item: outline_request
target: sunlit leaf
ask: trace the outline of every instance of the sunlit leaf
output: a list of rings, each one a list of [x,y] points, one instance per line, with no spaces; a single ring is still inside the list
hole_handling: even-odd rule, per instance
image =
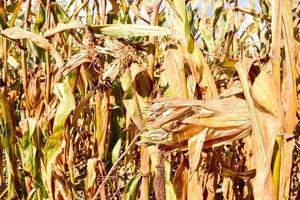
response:
[[[142,36],[163,36],[168,35],[172,33],[171,30],[162,27],[156,26],[147,25],[127,24],[113,24],[109,25],[91,25],[92,30],[96,33],[110,36],[118,38],[124,38]],[[64,24],[58,24],[58,26],[45,32],[45,37],[49,37],[57,33],[68,30],[75,29],[81,29],[85,28],[85,25],[82,25],[76,22],[72,22],[74,23]]]
[[[60,101],[55,114],[54,121],[53,129],[53,133],[48,139],[48,140],[45,153],[46,153],[47,170],[49,174],[51,165],[55,160],[58,154],[60,153],[63,141],[64,134],[65,130],[65,124],[68,117],[71,112],[71,111],[75,109],[75,101],[70,87],[67,79],[62,83],[57,83],[54,89],[54,92]]]
[[[201,153],[202,149],[205,139],[206,134],[204,133],[199,133],[198,135],[194,136],[193,137],[189,139],[188,143],[189,157],[189,161],[191,172],[192,173],[194,173],[196,170],[200,161]]]
[[[172,34],[171,30],[169,29],[157,26],[147,25],[139,25],[131,24],[125,25],[119,24],[121,25],[116,25],[96,26],[92,26],[92,29],[96,32],[94,33],[99,33],[110,36],[118,38],[124,38],[142,36],[163,36]]]
[[[45,49],[50,49],[51,46],[47,39],[44,38],[39,35],[36,34],[23,29],[19,27],[11,27],[13,28],[8,28],[1,32],[2,35],[8,38],[13,39],[27,39],[33,42],[38,46]]]
[[[87,178],[85,182],[85,190],[88,191],[91,186],[92,188],[92,186],[96,180],[96,175],[97,177],[95,166],[96,168],[96,166],[98,159],[94,159],[96,158],[92,159],[89,159],[87,162]]]
[[[255,101],[261,106],[269,112],[273,114],[273,115],[277,117],[282,118],[281,114],[280,107],[278,100],[279,99],[274,96],[276,90],[275,89],[274,84],[271,78],[263,69],[255,79],[253,85],[251,89],[251,92]]]

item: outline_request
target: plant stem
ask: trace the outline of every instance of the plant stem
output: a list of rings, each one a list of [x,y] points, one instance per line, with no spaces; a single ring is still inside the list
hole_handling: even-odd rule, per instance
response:
[[[3,163],[3,149],[1,141],[0,144],[0,160],[1,158],[0,167],[0,185],[3,185],[3,166],[4,168]]]
[[[140,189],[141,191],[141,200],[147,200],[149,199],[150,187],[150,176],[149,178],[150,172],[150,158],[149,151],[147,147],[141,147],[141,165],[142,181]],[[152,85],[154,82],[154,69],[155,61],[156,41],[156,37],[150,35],[149,39],[148,60],[149,65],[148,68],[148,72]],[[153,6],[153,10],[151,14],[151,25],[157,25],[158,21],[158,14],[159,10],[162,0],[160,0],[160,1],[156,3],[157,4]]]
[[[272,0],[271,3],[271,19],[272,41],[271,49],[272,67],[272,71],[273,79],[276,90],[277,96],[277,100],[279,100],[281,95],[281,88],[280,67],[280,63],[281,59],[280,55],[281,39],[281,35],[282,13],[282,1],[278,0]],[[281,157],[283,146],[283,135],[281,134],[276,136],[274,153],[273,154],[274,158],[273,169],[273,186],[275,195],[275,199],[278,200],[279,198],[279,194],[281,175]]]
[[[262,158],[262,159],[265,163],[267,160],[264,147],[264,142],[262,137],[263,137],[261,130],[261,121],[259,121],[256,113],[254,104],[253,99],[250,93],[250,88],[248,84],[248,78],[245,70],[245,66],[241,63],[235,65],[236,68],[239,76],[244,93],[244,95],[248,105],[250,114],[250,118],[253,124],[254,137],[255,137],[258,143],[259,149],[259,153],[261,154]]]
[[[101,104],[102,100],[101,95],[99,91],[97,91],[95,95],[96,113],[95,112],[96,116],[96,141],[98,157],[102,160],[104,160],[105,151],[102,151],[106,148],[105,147],[101,147],[101,142],[103,135],[103,130],[102,121],[103,123],[102,115]]]
[[[107,3],[106,0],[101,0],[101,16],[100,21],[101,19],[101,24],[106,24],[106,7]]]
[[[121,7],[123,11],[124,17],[126,15],[128,11],[128,6],[127,8],[126,1],[125,0],[121,0]]]
[[[47,103],[51,102],[50,101],[50,97],[51,83],[51,78],[50,61],[50,55],[49,50],[46,50],[45,59],[45,65],[46,81],[45,98]],[[46,25],[48,31],[50,29],[51,11],[51,0],[47,0],[46,13]]]
[[[276,136],[276,140],[274,154],[273,174],[273,184],[276,200],[280,199],[279,198],[280,178],[281,180],[281,162],[283,146],[283,134],[280,134]]]
[[[271,52],[272,62],[272,73],[274,82],[279,96],[277,97],[280,97],[281,84],[280,83],[280,51],[281,43],[280,45],[281,36],[281,32],[282,12],[282,5],[280,0],[272,0],[271,6],[272,16],[271,20],[272,40],[272,48]]]
[[[8,67],[7,56],[8,58],[7,51],[8,53],[7,48],[7,39],[3,37],[2,36],[2,40],[3,44],[2,42],[3,48],[2,46],[3,50],[3,80],[7,85],[8,79],[7,81],[8,77]]]
[[[140,170],[142,174],[142,180],[140,188],[140,199],[143,200],[147,200],[149,199],[150,189],[150,156],[149,151],[147,147],[141,147],[141,165]]]
[[[141,165],[140,169],[142,174],[142,180],[140,188],[140,199],[143,200],[147,200],[149,199],[150,189],[150,176],[149,178],[150,172],[150,158],[149,151],[147,147],[141,147]],[[148,72],[152,85],[154,82],[154,72],[155,58],[156,46],[157,38],[154,36],[150,36],[149,39],[148,60]],[[153,6],[153,10],[151,14],[151,25],[157,25],[158,21],[158,19],[159,9],[162,2],[162,0],[160,0]]]
[[[28,107],[30,105],[28,99],[29,96],[27,87],[28,85],[27,65],[26,62],[26,55],[25,50],[22,50],[21,53],[21,65],[22,73],[23,85],[23,89],[25,93],[25,101]],[[29,15],[31,4],[31,0],[27,0],[27,6],[25,15],[24,24],[24,29],[26,30],[28,25],[28,21]],[[24,40],[22,40],[21,44],[23,45],[21,46],[25,46],[26,41]]]
[[[153,84],[154,80],[154,72],[155,58],[156,46],[157,38],[154,36],[150,36],[149,39],[148,60],[149,66],[148,65],[148,70],[149,76]],[[160,1],[156,3],[157,4],[153,6],[153,10],[151,14],[151,25],[157,25],[158,21],[158,18],[159,10],[162,0],[160,0]]]

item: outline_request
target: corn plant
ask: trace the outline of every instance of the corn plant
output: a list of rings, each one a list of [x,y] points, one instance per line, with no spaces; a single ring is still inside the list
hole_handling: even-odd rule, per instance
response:
[[[139,199],[143,200],[244,199],[299,199],[300,169],[299,161],[300,153],[299,124],[300,106],[299,102],[300,50],[300,2],[291,0],[252,0],[248,1],[230,0],[83,0],[58,1],[52,0],[0,0],[0,181],[0,199]]]

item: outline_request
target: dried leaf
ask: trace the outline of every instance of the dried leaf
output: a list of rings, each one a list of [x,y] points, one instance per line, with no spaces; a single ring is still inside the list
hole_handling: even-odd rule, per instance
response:
[[[261,106],[267,111],[271,113],[276,117],[280,119],[282,118],[282,113],[280,109],[280,106],[278,96],[274,96],[274,94],[276,94],[274,83],[269,75],[263,70],[261,70],[261,71],[255,79],[253,84],[251,88],[251,92],[252,96],[256,103],[258,103],[260,107]]]
[[[188,176],[188,171],[187,164],[185,160],[183,160],[178,167],[175,173],[174,178],[173,184],[174,190],[176,194],[177,199],[180,200],[184,200],[187,198],[187,194]]]
[[[200,132],[199,134],[194,136],[188,140],[188,144],[189,160],[190,172],[193,174],[197,169],[200,161],[202,149],[205,139],[206,136],[206,132],[204,131],[205,132]]]
[[[95,183],[97,175],[96,172],[96,168],[95,170],[98,160],[99,159],[94,158],[92,159],[88,159],[87,164],[87,179],[85,181],[85,190],[88,191],[92,186]]]
[[[48,50],[52,47],[51,46],[47,39],[44,38],[37,34],[30,32],[19,27],[11,27],[13,28],[8,28],[1,32],[1,35],[11,39],[27,39],[31,41],[37,45],[38,46],[47,50]]]
[[[285,112],[285,123],[284,125],[286,133],[290,134],[293,132],[297,122],[296,112],[297,108],[296,75],[296,62],[295,57],[296,53],[297,46],[296,48],[297,43],[294,37],[294,29],[292,11],[292,5],[290,1],[284,0],[282,8],[283,9],[282,13],[283,19],[283,28],[284,47],[286,59],[285,60],[285,64],[283,68],[284,72],[282,83],[282,97],[281,95],[284,110]]]

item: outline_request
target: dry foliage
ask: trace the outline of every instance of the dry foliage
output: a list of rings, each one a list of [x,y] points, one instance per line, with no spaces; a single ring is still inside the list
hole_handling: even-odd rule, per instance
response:
[[[300,141],[299,136],[300,98],[300,1],[286,0],[215,1],[179,0],[81,0],[60,1],[50,0],[0,0],[0,181],[0,199],[127,199],[187,200],[200,199],[300,199]]]

